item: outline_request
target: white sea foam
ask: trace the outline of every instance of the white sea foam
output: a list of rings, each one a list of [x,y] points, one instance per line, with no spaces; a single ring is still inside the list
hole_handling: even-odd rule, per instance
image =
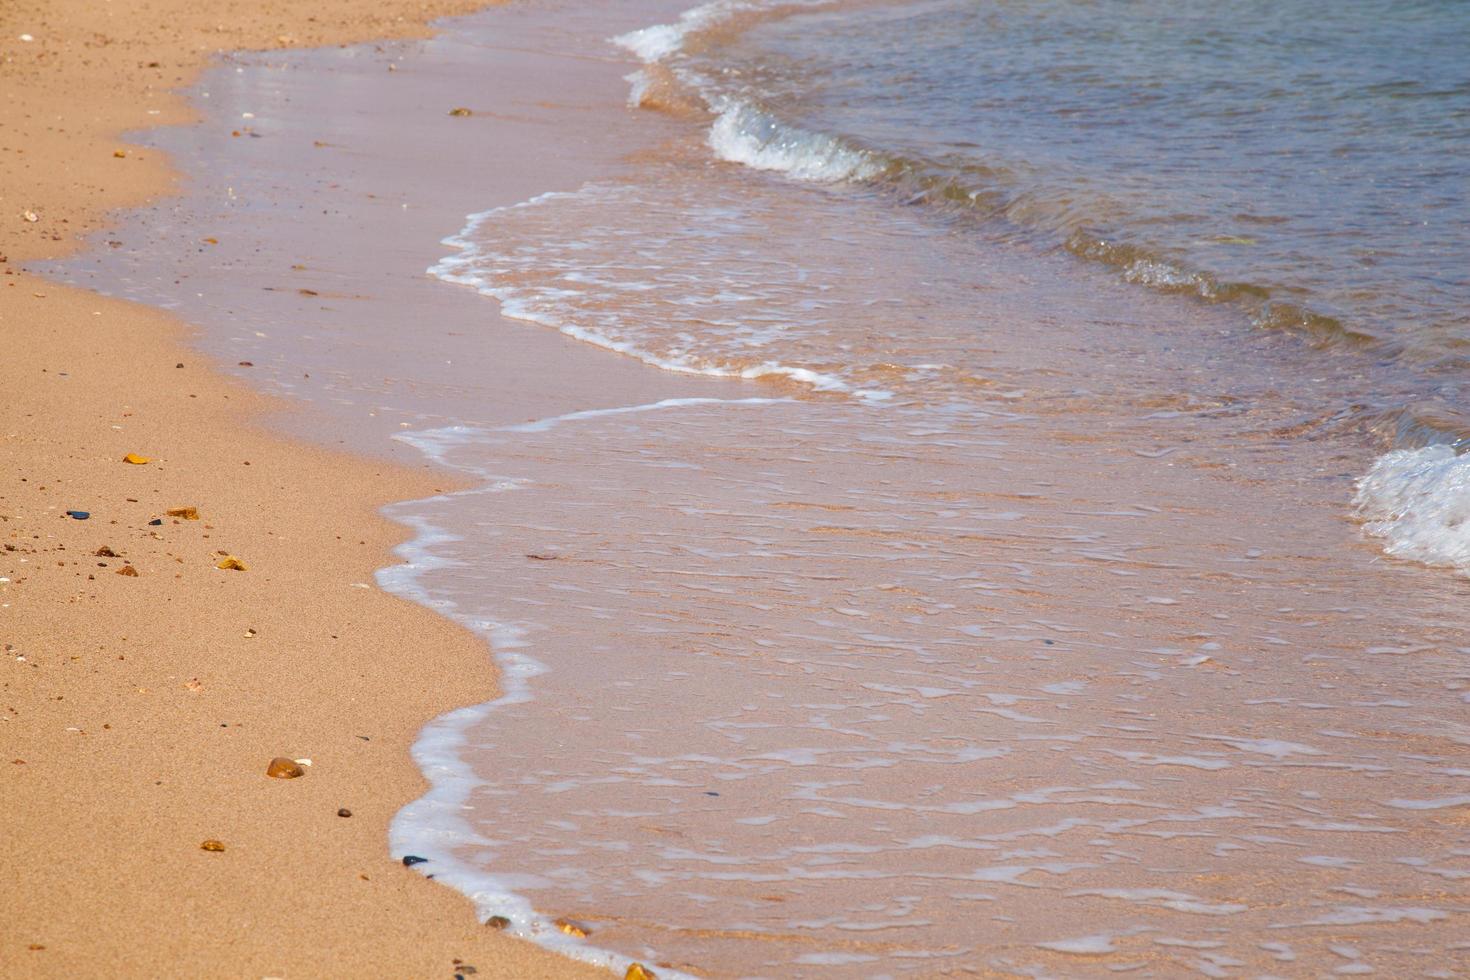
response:
[[[623,231],[616,223],[619,213],[640,203],[626,198],[627,188],[592,183],[574,192],[549,192],[515,204],[470,215],[462,232],[443,241],[457,250],[426,270],[442,280],[468,286],[499,301],[504,316],[550,327],[570,337],[631,357],[670,372],[750,380],[783,376],[818,391],[840,393],[868,402],[887,401],[891,391],[853,385],[834,373],[770,358],[751,364],[747,357],[770,339],[742,322],[705,322],[698,352],[671,346],[667,336],[656,342],[655,332],[664,326],[659,317],[740,298],[741,284],[711,279],[706,284],[714,294],[680,298],[671,294],[675,284],[659,279],[649,269],[596,266],[597,275],[589,274],[589,236],[597,234],[613,249]],[[501,233],[501,227],[514,221],[526,223],[527,212],[558,205],[581,214],[583,208],[601,208],[613,224],[605,228],[583,228],[583,238],[569,243],[555,240],[521,241],[515,233]],[[636,293],[656,293],[669,301],[669,307],[650,319],[647,307],[625,315],[600,301],[609,297],[626,299]],[[545,235],[557,215],[549,215],[528,234]]]
[[[1470,457],[1458,455],[1449,446],[1437,445],[1416,449],[1392,451],[1382,456],[1358,482],[1355,504],[1367,533],[1384,539],[1384,551],[1392,556],[1470,572]]]
[[[689,35],[709,28],[742,12],[762,9],[771,5],[745,0],[713,0],[715,1],[686,10],[675,23],[654,25],[617,36],[611,41],[630,51],[646,63],[661,61],[680,51]]]
[[[724,104],[707,137],[710,147],[722,159],[761,170],[780,171],[795,179],[828,182],[869,179],[881,172],[882,167],[866,153],[846,146],[841,140],[825,134],[810,132],[787,124],[743,101],[733,100]]]
[[[1036,943],[1039,948],[1076,955],[1102,955],[1117,951],[1117,947],[1113,943],[1113,936],[1109,934],[1099,934],[1054,941]]]
[[[720,404],[745,405],[775,404],[787,399],[751,398],[731,400],[701,397],[667,399],[654,403],[603,409],[585,410],[507,427],[502,431],[519,432],[538,432],[545,431],[564,423],[612,415],[633,414],[678,407]]]
[[[545,671],[544,666],[523,652],[526,643],[517,627],[461,615],[455,603],[426,589],[419,581],[425,573],[453,565],[436,554],[436,548],[456,538],[409,511],[412,502],[390,508],[392,516],[415,531],[415,537],[395,550],[404,562],[378,570],[377,582],[385,591],[417,601],[487,638],[501,669],[503,696],[492,701],[446,713],[425,726],[412,748],[413,758],[430,783],[429,791],[400,810],[389,827],[390,852],[396,859],[411,855],[426,859],[417,867],[470,897],[481,920],[498,915],[511,920],[508,932],[534,941],[573,958],[615,969],[625,968],[629,961],[575,940],[564,934],[495,876],[457,860],[452,846],[470,843],[489,845],[461,816],[471,791],[482,782],[460,756],[467,729],[498,708],[531,700],[529,680]],[[497,490],[498,485],[467,492],[480,493]],[[403,441],[418,444],[411,435]]]
[[[884,168],[867,153],[849,146],[836,137],[788,125],[748,101],[722,94],[712,81],[681,67],[675,69],[675,76],[698,92],[716,116],[707,138],[710,148],[722,159],[762,170],[783,172],[794,179],[830,182],[871,179]],[[667,63],[680,54],[689,35],[705,30],[742,13],[786,7],[816,5],[812,3],[762,3],[745,0],[718,0],[687,11],[673,24],[655,25],[616,37],[611,41],[631,51],[647,65]],[[627,76],[631,86],[629,105],[640,106],[653,81],[645,70]]]

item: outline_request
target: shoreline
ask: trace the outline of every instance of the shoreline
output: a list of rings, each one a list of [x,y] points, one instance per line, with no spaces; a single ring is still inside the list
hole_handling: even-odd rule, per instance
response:
[[[11,7],[0,25],[9,99],[5,186],[25,190],[3,195],[0,330],[9,353],[0,370],[7,398],[5,490],[0,491],[0,596],[6,675],[0,725],[8,778],[4,844],[6,942],[0,948],[0,971],[11,977],[69,974],[158,975],[183,967],[198,975],[449,975],[461,965],[522,976],[594,975],[592,970],[482,927],[465,899],[388,859],[387,822],[427,785],[407,752],[426,718],[494,695],[495,671],[480,640],[429,610],[364,585],[410,534],[377,513],[381,505],[446,487],[445,479],[288,440],[264,427],[281,418],[281,403],[223,375],[188,342],[189,328],[169,314],[34,277],[18,267],[70,252],[90,233],[117,224],[119,210],[175,194],[178,176],[163,155],[123,144],[122,132],[193,119],[181,91],[223,51],[424,35],[428,19],[484,7],[483,2],[382,5],[331,3],[308,16],[215,10],[207,17],[236,26],[212,32],[203,13],[177,1],[136,12],[118,4],[103,25],[84,5]],[[276,755],[313,760],[304,779],[266,779],[266,764]],[[91,116],[79,125],[42,124],[54,114],[67,123],[84,96]],[[220,550],[241,557],[247,571],[216,569]],[[197,506],[198,523],[164,516],[174,506]],[[203,840],[223,841],[224,852],[201,850]],[[144,465],[122,462],[126,452],[150,458]],[[344,499],[342,485],[373,488]]]
[[[1,524],[0,625],[24,628],[0,714],[29,794],[5,860],[28,890],[57,897],[10,916],[26,928],[49,913],[65,934],[27,944],[20,973],[69,942],[101,953],[93,972],[307,973],[568,975],[577,965],[505,943],[563,917],[592,926],[595,948],[762,975],[783,961],[867,970],[865,956],[946,951],[982,968],[1022,954],[1064,970],[1078,953],[1166,959],[1133,916],[1268,969],[1259,939],[1291,927],[1297,954],[1332,963],[1329,941],[1368,947],[1365,964],[1389,963],[1410,921],[1418,943],[1448,949],[1460,909],[1422,880],[1452,853],[1459,584],[1426,569],[1386,570],[1322,495],[1341,490],[1367,449],[1341,430],[1299,453],[1310,391],[1273,392],[1281,375],[1334,390],[1330,372],[1288,372],[1284,345],[1089,274],[934,237],[853,200],[830,208],[682,149],[653,114],[617,114],[621,63],[599,45],[626,10],[533,6],[464,20],[423,44],[223,57],[194,84],[203,125],[158,132],[139,156],[171,155],[189,175],[187,193],[119,218],[103,249],[46,273],[156,305],[198,328],[187,349],[151,340],[149,310],[19,277],[6,317],[41,339],[12,340],[10,459],[42,460],[0,493]],[[466,210],[600,186],[670,189],[642,167],[694,161],[672,187],[772,215],[746,231],[769,271],[828,261],[831,309],[850,310],[870,296],[825,249],[838,240],[875,257],[885,295],[925,294],[938,311],[973,310],[928,271],[965,268],[987,344],[882,316],[885,361],[966,368],[976,386],[959,418],[936,414],[923,386],[884,412],[817,397],[771,400],[734,423],[716,406],[762,385],[673,376],[558,333],[495,312],[493,275],[456,290],[417,270]],[[576,269],[619,251],[596,233],[661,240],[661,198],[635,220],[547,208],[539,225],[494,229]],[[456,896],[414,899],[412,877],[434,878],[512,925],[500,934],[476,925]],[[537,693],[511,713],[483,712],[533,671]],[[307,779],[264,779],[266,759],[311,758]],[[1203,936],[1196,908],[1228,916],[1231,947]],[[982,893],[913,887],[959,874],[988,883]],[[433,462],[392,468],[391,433]],[[871,887],[816,887],[840,863]],[[399,504],[340,498],[349,480]],[[63,601],[89,614],[45,633]],[[450,761],[473,789],[443,794]],[[422,605],[389,607],[372,580]],[[428,857],[408,872],[383,858],[387,853]],[[201,522],[166,516],[175,506],[198,506]],[[692,210],[671,209],[677,244]],[[711,227],[742,235],[728,208]],[[1181,318],[1201,342],[1178,344]],[[215,568],[227,552],[249,569]]]

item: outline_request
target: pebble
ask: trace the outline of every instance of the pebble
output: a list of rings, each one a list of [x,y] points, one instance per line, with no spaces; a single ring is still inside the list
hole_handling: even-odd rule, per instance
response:
[[[624,980],[656,980],[656,974],[639,963],[634,962],[625,970]]]
[[[505,916],[495,915],[486,920],[485,925],[496,930],[504,930],[512,925],[511,920]]]
[[[553,924],[561,931],[566,934],[579,938],[584,938],[590,935],[592,930],[587,926],[565,919],[556,919]]]
[[[348,818],[352,816],[350,809],[344,807],[337,810],[337,816],[344,818]]]
[[[408,868],[421,863],[425,863],[430,859],[415,855],[405,855],[402,859],[402,864]]]
[[[201,843],[200,848],[206,851],[215,852],[221,852],[225,850],[225,846],[221,841],[213,839],[207,839]]]
[[[285,757],[274,757],[269,764],[265,775],[279,779],[292,779],[306,775],[305,769],[293,760]]]

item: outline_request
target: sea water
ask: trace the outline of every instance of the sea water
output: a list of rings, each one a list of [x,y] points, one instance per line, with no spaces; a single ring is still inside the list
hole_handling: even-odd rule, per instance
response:
[[[685,131],[641,155],[624,175],[473,214],[431,273],[496,299],[504,313],[675,373],[764,380],[768,397],[670,400],[493,428],[453,426],[401,437],[485,489],[396,507],[402,518],[455,531],[391,580],[488,632],[514,631],[504,663],[537,662],[526,696],[431,725],[420,760],[474,773],[401,815],[396,846],[422,843],[489,915],[543,910],[520,927],[544,936],[553,912],[595,926],[594,945],[695,975],[938,975],[984,969],[1026,975],[1320,970],[1453,972],[1457,907],[1442,902],[1470,872],[1460,808],[1464,634],[1433,598],[1365,599],[1369,556],[1344,560],[1353,472],[1319,442],[1398,445],[1359,482],[1358,507],[1397,555],[1464,568],[1457,339],[1464,331],[1464,14],[1452,7],[1223,5],[1191,14],[1163,4],[781,4],[718,1],[613,40],[642,63],[629,77],[631,106],[684,120]],[[1394,683],[1408,656],[1423,683]]]

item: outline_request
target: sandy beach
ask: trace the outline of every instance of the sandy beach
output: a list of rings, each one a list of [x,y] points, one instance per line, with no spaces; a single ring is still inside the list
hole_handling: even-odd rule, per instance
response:
[[[484,975],[571,976],[590,971],[483,927],[464,899],[389,860],[384,844],[389,818],[425,785],[406,749],[426,717],[494,694],[494,674],[479,641],[428,611],[366,586],[404,532],[376,515],[383,502],[442,488],[441,479],[287,442],[259,426],[283,407],[223,377],[186,345],[188,327],[163,313],[44,282],[21,271],[26,262],[69,253],[120,209],[173,192],[175,175],[162,155],[128,150],[124,130],[189,121],[191,112],[176,94],[221,50],[328,44],[424,34],[426,19],[478,4],[329,2],[301,5],[118,3],[8,3],[0,17],[3,138],[0,159],[0,331],[4,434],[0,513],[0,634],[5,656],[0,732],[5,764],[0,839],[0,974],[7,976],[451,976],[468,964]],[[273,756],[311,760],[306,777],[281,781],[264,775]],[[177,507],[197,507],[198,521],[165,516]],[[217,568],[225,553],[238,557],[245,571]]]

